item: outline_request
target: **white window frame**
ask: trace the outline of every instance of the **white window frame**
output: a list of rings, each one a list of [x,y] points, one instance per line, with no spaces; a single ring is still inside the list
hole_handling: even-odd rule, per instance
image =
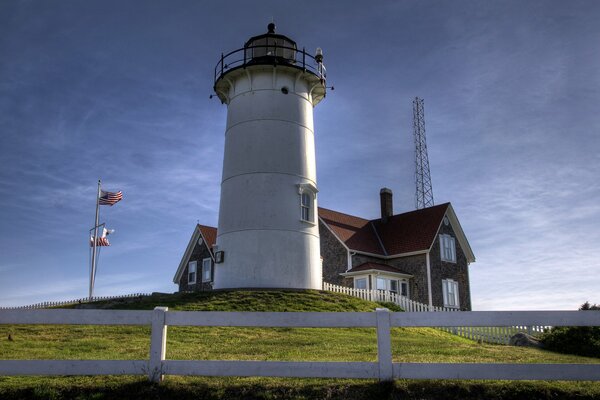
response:
[[[399,289],[398,294],[405,297],[410,298],[410,286],[408,281],[404,280],[399,280]],[[402,288],[405,287],[406,289],[406,295],[402,294]]]
[[[359,278],[354,278],[354,288],[359,289],[363,289],[368,290],[368,277],[364,276]],[[358,285],[358,281],[364,281],[364,288],[359,288]]]
[[[318,191],[312,184],[299,184],[298,187],[299,200],[300,214],[300,221],[309,224],[316,225],[315,218],[315,211],[316,195]],[[308,199],[308,204],[305,204],[305,198]]]
[[[301,220],[305,222],[313,222],[312,210],[313,210],[312,204],[314,203],[312,194],[305,190],[301,195],[301,202],[300,206],[301,210]]]
[[[460,308],[459,291],[458,282],[454,280],[450,279],[442,280],[443,298],[444,303],[444,307],[455,308]]]
[[[195,284],[197,281],[197,261],[190,261],[188,264],[188,284]],[[192,280],[190,279],[190,275],[193,273],[193,274],[194,279]]]
[[[451,235],[445,234],[439,234],[440,248],[440,256],[442,261],[456,263],[456,250],[455,239]]]
[[[204,258],[202,262],[202,283],[209,282],[212,280],[212,268],[211,270],[212,264],[212,259],[210,258]],[[208,278],[206,278],[206,271],[208,271]]]
[[[378,290],[384,290],[392,292],[397,294],[402,295],[402,284],[406,284],[407,293],[407,297],[409,297],[409,290],[408,281],[404,279],[396,279],[391,277],[385,276],[374,276],[375,282],[375,288]],[[378,284],[378,280],[384,281],[384,289],[380,289]],[[396,290],[392,290],[392,282],[396,282]]]

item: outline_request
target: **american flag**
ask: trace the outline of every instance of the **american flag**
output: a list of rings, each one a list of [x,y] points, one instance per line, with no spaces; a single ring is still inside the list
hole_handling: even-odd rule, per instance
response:
[[[110,246],[110,244],[107,238],[105,237],[98,237],[97,239],[96,246]],[[94,243],[93,237],[94,236],[90,237],[90,246],[93,247]]]
[[[121,191],[115,192],[110,192],[101,190],[101,192],[99,200],[99,204],[102,205],[107,205],[111,206],[115,204],[121,200],[123,196]]]

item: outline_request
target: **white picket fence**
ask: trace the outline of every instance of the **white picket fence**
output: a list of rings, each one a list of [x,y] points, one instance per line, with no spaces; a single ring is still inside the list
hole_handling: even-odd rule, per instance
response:
[[[469,339],[487,343],[508,345],[511,339],[517,332],[525,333],[531,336],[539,336],[547,330],[551,328],[551,326],[532,326],[528,326],[478,327],[438,327],[438,329]]]
[[[136,293],[132,294],[113,296],[95,296],[90,299],[89,297],[71,300],[62,301],[46,302],[42,302],[30,305],[11,307],[0,307],[0,310],[5,309],[41,309],[55,307],[78,304],[81,304],[99,301],[114,300],[149,296],[152,294],[144,293]]]
[[[351,288],[343,286],[323,282],[323,290],[346,294],[351,296],[360,298],[364,300],[379,302],[391,302],[400,306],[404,311],[411,312],[424,312],[428,311],[445,312],[455,312],[459,310],[452,308],[430,306],[410,299],[407,297],[389,291],[372,289],[373,290]]]
[[[489,363],[396,363],[392,362],[391,327],[451,327],[458,324],[464,327],[491,326],[524,326],[535,325],[600,326],[600,314],[581,311],[464,312],[458,313],[426,312],[402,312],[392,313],[385,309],[379,309],[375,312],[200,312],[170,311],[165,307],[158,307],[151,311],[59,309],[41,310],[0,310],[0,324],[65,324],[88,325],[151,325],[150,355],[148,360],[0,360],[0,376],[45,375],[147,375],[151,381],[160,382],[164,375],[309,377],[316,378],[373,378],[381,380],[404,379],[477,379],[530,380],[585,380],[600,381],[600,364],[511,364]],[[377,362],[335,362],[187,360],[166,360],[167,326],[287,327],[292,328],[377,328]]]
[[[355,297],[370,301],[395,303],[407,312],[456,312],[460,310],[453,308],[431,306],[410,299],[404,296],[389,291],[377,290],[356,289],[323,282],[323,290],[346,294]],[[485,327],[465,326],[437,327],[440,329],[453,334],[473,340],[489,343],[498,344],[509,344],[510,338],[518,332],[522,332],[534,336],[539,335],[551,327],[549,326],[536,326],[528,325],[526,326],[501,326]]]

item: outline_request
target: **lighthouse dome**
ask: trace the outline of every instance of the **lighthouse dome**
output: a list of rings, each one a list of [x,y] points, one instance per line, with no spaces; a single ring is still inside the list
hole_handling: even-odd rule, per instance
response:
[[[284,35],[275,33],[275,24],[270,22],[267,33],[250,38],[245,44],[246,56],[250,63],[262,63],[266,62],[270,64],[274,62],[279,63],[292,64],[296,64],[296,54],[297,46],[295,41]]]

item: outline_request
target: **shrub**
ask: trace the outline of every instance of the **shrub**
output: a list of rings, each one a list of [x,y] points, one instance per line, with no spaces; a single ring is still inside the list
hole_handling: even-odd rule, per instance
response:
[[[593,357],[600,357],[600,327],[556,327],[543,334],[541,341],[548,350],[564,353]],[[590,305],[588,301],[581,306],[579,310],[590,311],[600,311],[600,305]]]

